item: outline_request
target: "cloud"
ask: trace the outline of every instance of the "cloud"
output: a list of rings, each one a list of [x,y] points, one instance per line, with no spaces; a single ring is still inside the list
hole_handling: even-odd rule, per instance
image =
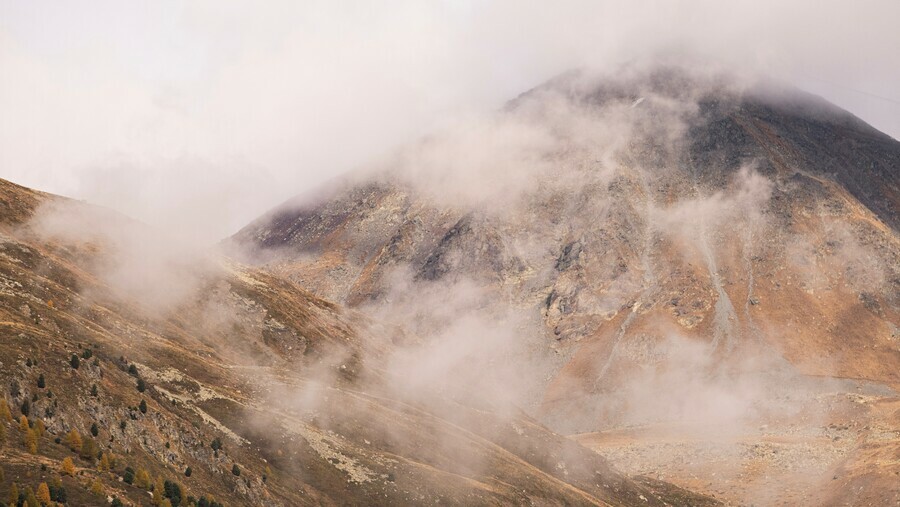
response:
[[[67,3],[46,10],[35,4],[0,4],[0,63],[5,71],[0,79],[0,175],[28,185],[113,206],[140,219],[213,242],[278,202],[304,191],[468,114],[480,115],[501,106],[504,101],[562,71],[581,66],[609,69],[623,62],[686,51],[742,69],[766,72],[822,93],[898,137],[897,105],[852,90],[888,97],[900,86],[900,69],[893,64],[899,36],[892,25],[900,16],[897,2],[746,2],[682,1],[646,3],[569,1],[546,4],[495,0],[488,2],[395,2],[386,7],[363,3],[303,2],[250,3],[242,2],[152,3],[136,11],[114,2],[92,11]]]

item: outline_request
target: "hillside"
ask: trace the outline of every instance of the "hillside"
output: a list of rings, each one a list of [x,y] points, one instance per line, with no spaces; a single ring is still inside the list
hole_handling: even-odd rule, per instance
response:
[[[87,204],[30,190],[0,179],[0,408],[9,407],[9,414],[0,413],[0,498],[9,498],[13,484],[26,500],[26,490],[41,495],[43,482],[54,501],[64,495],[68,505],[105,505],[114,500],[125,505],[259,505],[536,504],[561,505],[714,505],[718,502],[650,478],[629,479],[612,469],[598,454],[552,432],[522,412],[493,410],[488,405],[437,395],[421,398],[412,390],[403,390],[386,363],[393,331],[269,274],[175,244],[144,225]]]
[[[613,77],[571,72],[523,94],[494,116],[459,125],[420,141],[373,168],[281,205],[237,233],[226,245],[232,255],[302,284],[316,294],[393,322],[425,340],[480,336],[472,352],[509,364],[524,356],[530,361],[516,402],[553,429],[571,435],[634,473],[649,474],[741,504],[889,504],[900,500],[900,426],[897,390],[900,386],[900,236],[900,143],[820,98],[775,83],[663,68],[627,69]],[[516,336],[491,350],[492,328],[446,333],[474,314],[484,322],[515,322]]]

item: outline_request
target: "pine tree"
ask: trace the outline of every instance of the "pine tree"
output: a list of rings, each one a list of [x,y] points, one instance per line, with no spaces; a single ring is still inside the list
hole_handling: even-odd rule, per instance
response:
[[[109,471],[110,469],[110,461],[108,455],[108,453],[104,453],[102,456],[98,467],[100,471]]]
[[[139,409],[142,414],[146,414],[147,410],[147,406],[146,401],[142,399],[139,405]]]
[[[146,391],[146,385],[145,381],[141,378],[139,378],[137,382],[137,390],[142,393]]]
[[[73,369],[78,369],[80,365],[80,361],[79,357],[75,354],[72,354],[70,361],[70,364]]]
[[[45,482],[41,482],[38,487],[36,494],[38,500],[45,505],[49,505],[52,500],[50,494],[49,485]]]
[[[26,487],[25,492],[25,504],[28,507],[41,507],[39,502],[34,492],[30,487]]]
[[[37,382],[37,387],[42,389],[46,387],[46,383],[45,378],[43,374],[40,374],[38,379]]]
[[[186,477],[190,477],[192,474],[192,468],[189,466],[185,469],[184,474]]]
[[[20,391],[20,387],[19,383],[15,380],[13,380],[10,384],[10,394],[13,398],[17,398],[21,393]]]
[[[91,396],[94,397],[98,397],[98,389],[96,384],[93,384],[91,390]]]
[[[18,505],[19,495],[18,485],[14,482],[10,485],[9,498],[9,505]]]
[[[134,478],[135,485],[143,489],[149,489],[151,485],[151,480],[149,475],[147,471],[142,468],[138,468],[137,472],[135,474],[135,480]]]
[[[43,437],[46,432],[46,428],[42,420],[40,419],[35,419],[34,424],[34,429],[39,437]]]
[[[161,505],[162,500],[164,500],[165,487],[165,482],[161,476],[157,476],[156,480],[153,485],[153,503],[158,506],[162,506]]]
[[[91,437],[84,438],[81,450],[79,454],[81,458],[86,460],[92,463],[97,459],[98,447],[95,440]]]
[[[21,407],[21,411],[22,415],[26,416],[26,417],[30,415],[30,412],[31,406],[30,402],[27,398],[23,400],[23,403]]]
[[[240,476],[241,472],[240,469],[237,464],[233,464],[232,470],[232,474],[236,476]]]
[[[27,451],[32,454],[37,454],[38,440],[37,432],[33,429],[30,429],[25,432],[24,440],[24,444]]]
[[[12,422],[13,420],[8,402],[5,398],[0,397],[0,420],[4,420],[6,422]]]
[[[91,484],[90,490],[93,495],[100,496],[104,496],[104,490],[103,485],[99,478],[95,478]]]
[[[80,452],[83,444],[81,436],[77,430],[73,428],[68,434],[66,438],[66,441],[70,449],[74,452]]]
[[[96,424],[97,423],[92,423],[90,430],[92,436],[97,437],[98,435],[99,430]]]
[[[61,466],[61,472],[66,475],[73,476],[75,473],[75,468],[74,463],[70,456],[63,459]]]

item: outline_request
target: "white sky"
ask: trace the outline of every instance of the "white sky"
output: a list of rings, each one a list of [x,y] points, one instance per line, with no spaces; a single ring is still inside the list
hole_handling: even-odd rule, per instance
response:
[[[396,1],[392,2],[282,1],[77,1],[0,0],[0,176],[21,184],[110,206],[140,219],[207,241],[219,239],[274,205],[419,136],[453,116],[496,108],[509,98],[573,66],[604,67],[668,50],[686,50],[740,67],[760,70],[825,97],[893,136],[900,138],[900,3],[896,1],[586,1]]]

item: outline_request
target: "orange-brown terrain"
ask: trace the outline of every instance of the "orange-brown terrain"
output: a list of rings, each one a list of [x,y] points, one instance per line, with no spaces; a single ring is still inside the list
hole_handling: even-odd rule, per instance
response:
[[[225,242],[232,254],[381,321],[403,328],[415,340],[457,340],[496,372],[494,384],[516,387],[515,403],[551,428],[598,452],[628,473],[656,478],[739,505],[894,505],[900,503],[900,289],[900,143],[818,97],[770,83],[745,84],[727,77],[698,77],[676,68],[598,79],[580,72],[564,75],[515,99],[489,123],[430,137],[365,172],[279,206]],[[506,376],[510,364],[528,365]],[[515,336],[492,342],[512,328]],[[463,325],[475,315],[480,326]]]
[[[289,282],[223,258],[207,256],[179,246],[141,224],[88,204],[37,192],[0,179],[0,494],[3,503],[87,505],[312,505],[484,504],[593,505],[715,505],[719,502],[651,478],[629,478],[612,469],[603,458],[570,439],[552,432],[527,414],[490,398],[446,396],[424,384],[418,389],[387,360],[400,349],[416,350],[415,339],[403,346],[402,332],[326,301]]]

